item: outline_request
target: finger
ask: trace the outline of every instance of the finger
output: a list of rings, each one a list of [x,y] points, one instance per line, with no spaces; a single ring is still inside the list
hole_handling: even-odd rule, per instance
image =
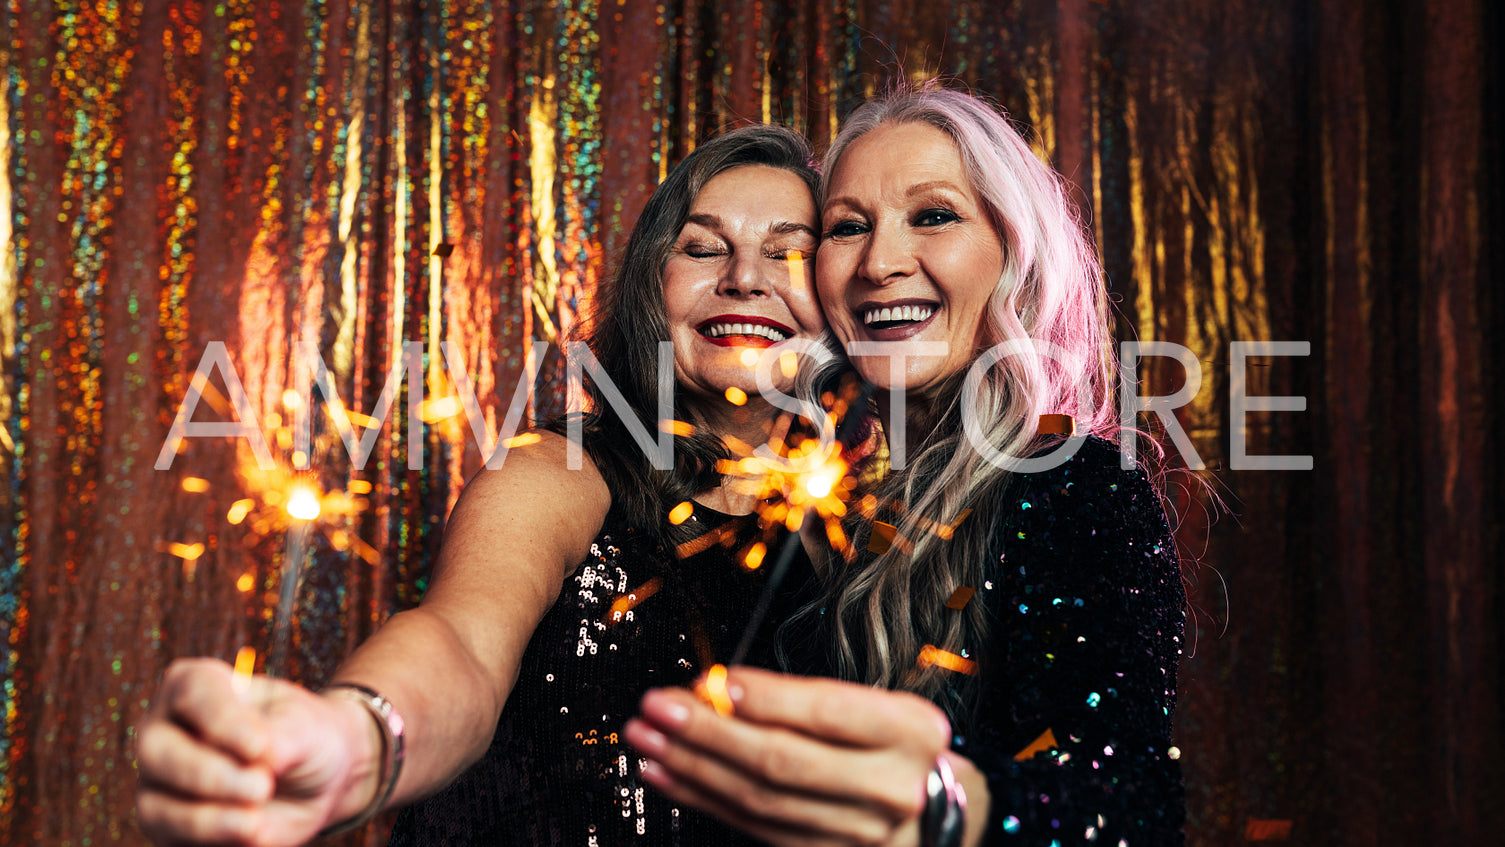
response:
[[[181,725],[209,744],[223,749],[245,761],[255,760],[263,754],[267,743],[267,733],[256,706],[236,693],[231,666],[218,660],[208,659],[176,660],[166,671],[161,695],[167,719]]]
[[[842,843],[884,843],[896,822],[892,813],[859,800],[837,799],[812,790],[766,782],[746,771],[728,765],[713,756],[666,737],[642,720],[631,720],[624,729],[626,739],[649,757],[644,776],[656,786],[696,797],[692,805],[726,815],[729,821],[745,827],[749,823],[815,838],[825,838]]]
[[[759,841],[778,847],[822,847],[851,844],[851,840],[823,832],[792,828],[773,821],[759,819],[748,814],[727,798],[688,782],[681,781],[668,772],[659,762],[648,758],[640,771],[640,779],[678,804],[697,808],[752,836]]]
[[[762,724],[782,726],[835,743],[871,748],[899,746],[912,747],[933,757],[949,747],[951,730],[944,713],[931,702],[911,693],[889,691],[837,680],[783,674],[747,667],[735,667],[728,671],[727,690],[739,718]]]
[[[137,755],[140,778],[149,785],[184,796],[229,803],[258,803],[270,798],[274,781],[264,767],[244,765],[240,760],[202,742],[178,726],[161,720],[153,720],[143,726],[138,738]]]
[[[683,745],[684,757],[674,759],[675,770],[697,768],[697,775],[726,792],[736,790],[724,774],[746,773],[748,780],[789,792],[816,793],[843,802],[881,809],[888,817],[903,817],[917,813],[921,800],[923,781],[934,761],[933,754],[913,753],[903,747],[867,748],[838,745],[780,727],[752,723],[739,717],[725,718],[681,689],[649,692],[643,700],[643,716],[674,745]],[[659,716],[679,716],[677,727],[660,723]]]
[[[154,844],[169,847],[176,845],[243,845],[255,843],[260,827],[260,816],[255,809],[229,804],[208,803],[187,799],[168,792],[144,787],[137,796],[137,821],[140,828]]]

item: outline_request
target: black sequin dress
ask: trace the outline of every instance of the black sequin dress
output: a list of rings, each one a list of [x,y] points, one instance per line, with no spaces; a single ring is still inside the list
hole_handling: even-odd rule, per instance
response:
[[[1108,442],[1090,438],[1069,461],[1050,471],[1015,476],[1004,512],[993,517],[994,570],[974,599],[987,603],[990,641],[978,655],[981,690],[970,720],[958,721],[956,747],[988,775],[991,805],[987,845],[1120,845],[1156,847],[1184,844],[1185,792],[1171,733],[1185,618],[1185,595],[1175,548],[1159,498],[1141,470],[1121,470],[1119,451]],[[1043,736],[1054,739],[1054,748],[1023,759],[1016,758]]]
[[[640,698],[648,688],[689,684],[711,663],[729,658],[765,583],[763,571],[745,572],[732,557],[756,531],[751,518],[733,518],[697,505],[693,519],[719,542],[683,560],[609,514],[587,560],[567,579],[560,594],[535,631],[492,743],[482,758],[446,789],[402,811],[395,825],[391,845],[600,845],[732,845],[757,843],[694,809],[680,807],[637,779],[640,757],[621,737],[623,724],[638,712]],[[749,664],[769,665],[772,653],[765,638],[749,654]]]

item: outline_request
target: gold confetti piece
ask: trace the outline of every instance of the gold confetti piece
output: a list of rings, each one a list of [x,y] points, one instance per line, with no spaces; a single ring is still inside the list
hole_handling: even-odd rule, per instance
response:
[[[453,252],[455,245],[448,243],[439,243],[433,248],[432,255],[442,258],[448,258]]]
[[[660,430],[676,436],[689,437],[695,433],[695,428],[692,424],[682,421],[665,419],[660,422]]]
[[[726,400],[734,405],[741,406],[747,402],[747,395],[743,390],[735,386],[730,386],[725,391]]]
[[[1050,434],[1059,434],[1071,436],[1075,434],[1075,424],[1074,419],[1071,415],[1061,414],[1044,414],[1039,417],[1038,433],[1043,435]]]
[[[661,578],[655,577],[626,594],[619,597],[613,602],[609,621],[614,622],[620,622],[625,614],[655,594],[661,585]]]
[[[756,542],[749,547],[742,559],[745,568],[749,570],[756,570],[762,563],[766,555],[767,549],[766,545],[761,542]]]
[[[953,671],[970,675],[976,675],[976,663],[969,659],[928,644],[921,649],[917,662],[922,666],[938,666]]]
[[[364,494],[373,491],[373,486],[371,482],[364,480],[351,480],[347,486],[347,490],[354,494]]]
[[[892,547],[897,546],[900,552],[907,555],[913,552],[913,544],[893,525],[879,521],[875,521],[868,542],[868,548],[869,552],[880,555],[887,552]]]
[[[971,587],[959,586],[945,603],[946,608],[957,610],[963,610],[975,593],[975,589]]]
[[[787,378],[792,378],[797,374],[798,366],[798,355],[791,351],[786,351],[780,355],[778,361],[782,374]]]
[[[680,503],[671,509],[668,515],[668,519],[669,523],[676,526],[682,524],[692,516],[693,512],[693,503],[687,500]]]
[[[252,574],[248,573],[244,573],[237,579],[236,586],[239,591],[243,593],[248,593],[254,588],[254,578]]]
[[[703,699],[710,704],[719,715],[730,716],[734,713],[734,707],[727,688],[727,670],[724,665],[716,664],[709,669],[700,691]]]
[[[236,525],[240,524],[255,506],[255,501],[249,498],[245,498],[236,501],[232,504],[227,514],[227,519],[232,525]]]
[[[1014,756],[1015,761],[1025,761],[1031,759],[1038,753],[1057,748],[1058,744],[1051,729],[1047,728],[1043,733]]]
[[[182,480],[181,484],[182,490],[192,493],[203,493],[209,490],[210,484],[207,480],[197,477],[187,477]]]

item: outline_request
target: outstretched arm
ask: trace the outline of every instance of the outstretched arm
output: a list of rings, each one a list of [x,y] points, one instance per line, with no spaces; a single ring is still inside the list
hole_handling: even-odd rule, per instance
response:
[[[343,663],[333,681],[358,683],[382,693],[405,718],[406,760],[387,807],[403,805],[442,787],[486,749],[532,633],[570,570],[584,558],[609,509],[610,495],[594,465],[568,470],[564,438],[546,432],[539,443],[511,449],[503,469],[482,472],[468,484],[451,517],[429,591],[419,608],[394,616]],[[298,844],[369,806],[379,788],[382,738],[371,715],[355,701],[316,694],[283,680],[259,678],[240,688],[223,661],[192,659],[173,663],[139,731],[138,821],[157,844]]]

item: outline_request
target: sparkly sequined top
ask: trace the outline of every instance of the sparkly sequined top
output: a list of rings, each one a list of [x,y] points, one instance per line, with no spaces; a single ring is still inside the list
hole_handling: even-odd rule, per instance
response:
[[[682,685],[693,681],[711,662],[730,656],[765,583],[762,571],[744,572],[731,555],[754,531],[751,519],[730,517],[697,505],[693,521],[724,540],[682,560],[610,513],[587,558],[573,573],[535,631],[491,745],[481,759],[446,789],[402,811],[392,833],[392,845],[658,845],[735,845],[756,843],[702,813],[675,805],[637,779],[640,757],[620,736],[625,721],[637,713],[642,694],[651,687]],[[749,664],[770,664],[771,651],[765,640],[749,653]]]
[[[994,518],[995,569],[977,596],[987,603],[991,629],[986,647],[978,653],[980,691],[971,721],[958,721],[956,747],[988,776],[991,807],[987,845],[1127,844],[1136,847],[1184,844],[1185,793],[1171,736],[1178,663],[1183,644],[1185,597],[1175,548],[1159,498],[1142,471],[1120,469],[1118,449],[1104,440],[1089,439],[1069,461],[1050,471],[1016,476],[1004,512]],[[1022,759],[1016,757],[1044,736],[1054,738],[1054,748]]]

